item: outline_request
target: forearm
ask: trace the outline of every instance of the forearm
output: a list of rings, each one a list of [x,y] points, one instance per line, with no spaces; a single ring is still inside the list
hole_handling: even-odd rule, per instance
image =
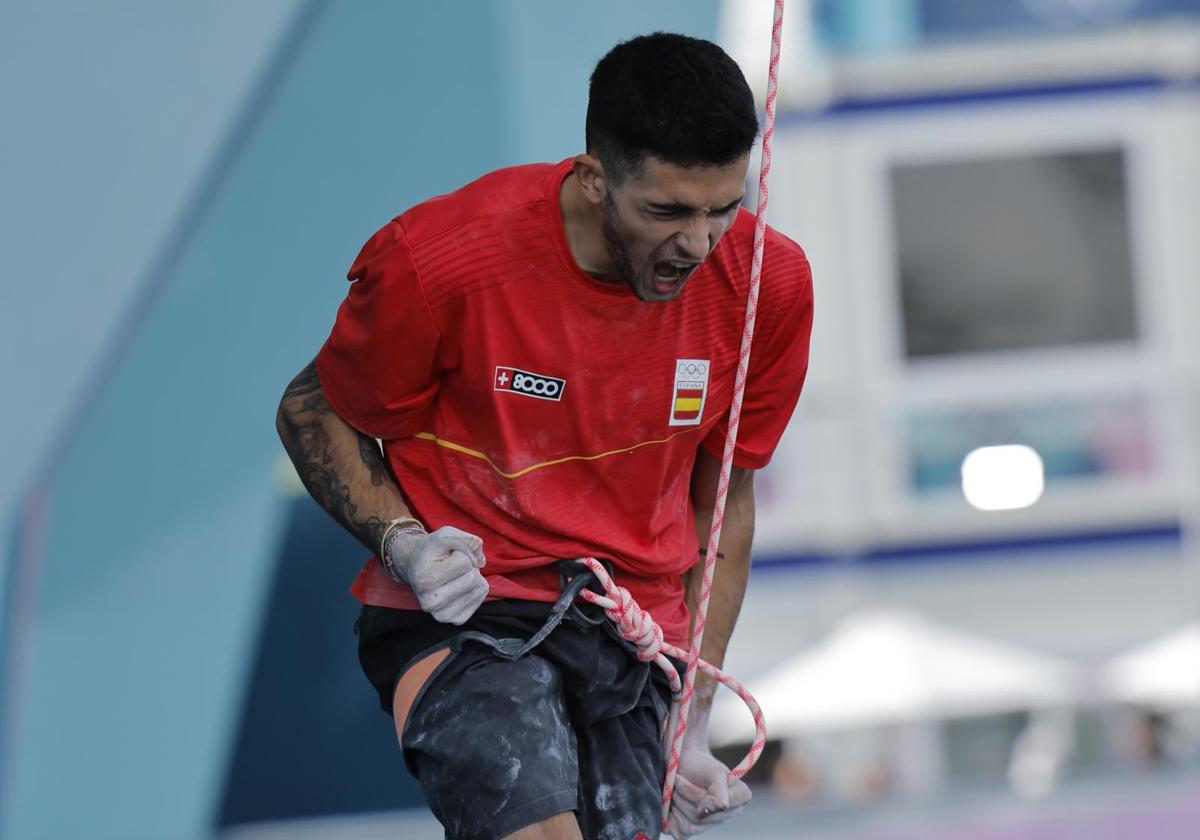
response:
[[[750,568],[750,556],[755,514],[752,474],[744,471],[732,481],[727,500],[718,556],[715,567],[700,657],[716,667],[723,665],[728,645],[739,614],[745,591]],[[697,675],[695,691],[689,716],[689,727],[699,736],[707,737],[707,722],[718,683],[702,673]],[[693,502],[698,540],[702,547],[707,545],[711,526],[715,492],[711,495],[693,491]],[[700,593],[705,559],[703,555],[697,564],[685,575],[686,599],[690,611],[695,616]]]
[[[392,519],[411,514],[375,440],[351,427],[335,413],[326,399],[318,379],[314,363],[310,363],[289,385],[280,403],[276,424],[282,442],[303,484],[316,502],[371,551],[378,552],[384,531]]]

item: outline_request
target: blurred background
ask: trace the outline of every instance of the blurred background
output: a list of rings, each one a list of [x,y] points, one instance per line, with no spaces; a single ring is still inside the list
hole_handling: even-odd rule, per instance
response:
[[[1000,840],[1194,837],[1200,814],[1200,306],[1200,0],[788,0],[769,221],[806,246],[815,270],[818,310],[808,385],[788,434],[761,481],[755,569],[727,665],[764,703],[772,741],[752,775],[756,804],[718,837]],[[353,654],[356,605],[346,591],[364,553],[303,495],[274,435],[273,414],[284,384],[317,352],[345,290],[344,273],[365,237],[406,206],[501,166],[581,152],[587,75],[615,41],[661,28],[719,40],[764,92],[771,0],[382,2],[329,0],[0,4],[0,238],[7,268],[0,292],[3,471],[0,475],[0,837],[164,838],[439,837]],[[734,762],[749,744],[749,714],[723,697],[714,715],[713,744]]]

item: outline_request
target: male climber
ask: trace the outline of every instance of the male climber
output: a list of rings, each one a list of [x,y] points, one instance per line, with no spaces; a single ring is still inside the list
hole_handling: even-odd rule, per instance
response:
[[[578,838],[618,840],[658,836],[665,765],[663,739],[671,697],[664,674],[641,660],[602,612],[577,597],[596,582],[575,558],[597,557],[663,629],[667,641],[686,648],[732,398],[749,279],[754,219],[741,205],[758,122],[752,94],[738,66],[715,43],[660,32],[618,44],[598,63],[590,80],[584,153],[565,160],[503,169],[404,211],[370,238],[349,270],[350,285],[326,344],[288,387],[279,406],[277,429],[307,489],[318,502],[373,553],[351,588],[363,605],[359,626],[359,659],[395,724],[405,760],[449,838]],[[750,367],[702,656],[719,667],[744,596],[754,519],[754,471],[767,463],[793,411],[805,377],[813,310],[810,270],[801,247],[769,229]],[[691,836],[738,814],[751,795],[708,750],[707,728],[715,682],[699,676],[668,825],[675,838]]]

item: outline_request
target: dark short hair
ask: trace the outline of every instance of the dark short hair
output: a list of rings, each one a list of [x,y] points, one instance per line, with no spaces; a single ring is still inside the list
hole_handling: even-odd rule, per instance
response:
[[[750,152],[758,132],[757,113],[752,93],[738,65],[713,42],[671,33],[657,32],[620,43],[599,61],[591,75],[586,122],[586,150],[599,158],[612,185],[619,185],[626,175],[638,171],[647,156],[680,166],[723,166]]]

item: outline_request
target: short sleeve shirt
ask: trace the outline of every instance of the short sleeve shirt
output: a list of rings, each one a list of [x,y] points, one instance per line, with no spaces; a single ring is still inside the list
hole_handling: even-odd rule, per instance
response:
[[[684,643],[688,624],[680,574],[696,562],[697,542],[689,497],[690,477],[699,446],[721,456],[738,361],[749,279],[754,219],[744,210],[674,301],[651,304],[638,300],[626,286],[599,282],[578,267],[565,240],[559,196],[571,162],[500,169],[454,192],[419,204],[383,227],[366,243],[349,271],[351,285],[316,366],[332,409],[358,430],[383,441],[384,452],[414,513],[431,529],[454,525],[483,538],[490,598],[553,600],[558,593],[557,559],[593,556],[613,561],[617,579],[662,626],[669,642]],[[768,228],[758,313],[734,462],[739,467],[760,468],[769,461],[795,406],[807,369],[813,293],[808,263],[800,246]],[[355,580],[351,591],[366,604],[419,609],[411,589],[391,580],[373,557]]]

